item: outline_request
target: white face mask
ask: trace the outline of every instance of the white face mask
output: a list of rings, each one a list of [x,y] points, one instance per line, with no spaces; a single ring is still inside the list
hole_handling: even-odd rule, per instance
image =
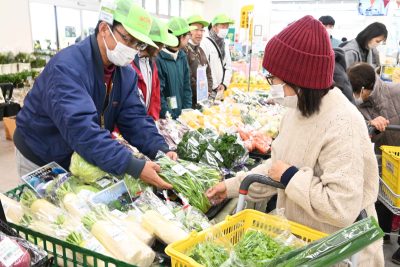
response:
[[[360,97],[359,98],[355,98],[355,102],[357,106],[363,103],[363,99]]]
[[[117,44],[115,48],[112,51],[108,48],[104,38],[103,39],[106,49],[107,56],[110,61],[115,65],[118,66],[126,66],[130,64],[134,59],[138,51],[125,45],[118,41],[116,39],[110,28],[109,27],[111,34],[112,35]]]
[[[219,29],[218,33],[217,34],[218,37],[223,39],[227,36],[228,32],[228,29]]]
[[[368,44],[368,48],[371,49],[377,48],[381,43],[371,42]]]
[[[298,104],[298,99],[297,95],[292,95],[294,96],[286,96],[284,97],[282,105],[288,108],[296,108]]]
[[[270,95],[272,99],[283,99],[284,97],[284,87],[285,83],[281,83],[283,84],[279,84],[271,85],[270,91]]]

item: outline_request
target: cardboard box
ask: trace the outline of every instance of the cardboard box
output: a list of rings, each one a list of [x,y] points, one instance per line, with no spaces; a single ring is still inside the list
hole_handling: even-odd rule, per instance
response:
[[[11,116],[13,117],[4,117],[3,120],[4,124],[5,132],[6,139],[11,140],[12,140],[14,132],[16,128],[16,116]]]

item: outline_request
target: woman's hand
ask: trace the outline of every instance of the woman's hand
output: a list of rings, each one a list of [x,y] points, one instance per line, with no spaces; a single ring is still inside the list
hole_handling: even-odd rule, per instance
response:
[[[274,162],[268,172],[268,176],[274,180],[278,182],[280,182],[283,174],[290,166],[289,164],[283,162],[283,161],[277,160],[279,161]]]
[[[378,131],[383,132],[385,131],[385,129],[389,124],[389,120],[381,116],[379,116],[374,119],[370,121],[369,120],[370,125],[374,126]]]
[[[212,205],[216,205],[220,203],[227,198],[227,190],[226,186],[224,182],[221,182],[207,190],[206,193],[207,198],[208,198]]]

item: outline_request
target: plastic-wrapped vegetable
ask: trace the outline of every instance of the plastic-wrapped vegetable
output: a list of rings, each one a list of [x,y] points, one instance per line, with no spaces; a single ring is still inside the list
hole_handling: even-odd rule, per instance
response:
[[[243,145],[240,141],[237,135],[233,135],[224,133],[225,134],[218,138],[218,139],[211,143],[214,148],[220,153],[223,159],[223,166],[228,169],[231,169],[246,162],[248,155],[246,150]]]
[[[8,236],[2,232],[0,232],[0,267],[29,267],[36,264],[41,261],[47,256],[46,252],[38,248],[24,239],[16,237]]]
[[[135,178],[130,175],[126,174],[123,176],[123,180],[124,180],[130,194],[133,198],[138,196],[147,188],[151,186],[147,184],[140,179]]]
[[[162,241],[167,244],[170,244],[185,238],[188,236],[188,233],[181,229],[178,225],[173,222],[168,220],[156,211],[152,210],[148,210],[143,214],[142,219],[142,226],[148,230],[152,232]]]
[[[114,257],[125,262],[136,265],[140,267],[145,266],[150,266],[155,258],[155,254],[153,250],[134,236],[127,233],[107,219],[100,218],[93,212],[83,217],[82,221],[85,226],[101,243],[106,249],[112,253]]]
[[[61,206],[62,206],[73,216],[80,219],[82,217],[92,210],[90,208],[85,199],[80,199],[77,194],[74,193],[71,186],[69,182],[65,182],[57,189],[56,193],[60,202]]]
[[[229,252],[224,246],[213,241],[205,241],[205,242],[197,244],[190,252],[188,255],[198,263],[204,266],[209,267],[218,267],[222,266],[224,262],[228,260],[229,256]]]
[[[208,168],[201,165],[191,164],[198,169],[196,170],[193,168],[190,170],[186,168],[178,162],[173,161],[164,155],[163,155],[158,158],[157,162],[161,168],[160,176],[173,185],[174,189],[179,193],[188,198],[190,204],[205,213],[209,209],[211,205],[204,193],[209,188],[219,182],[221,177],[211,176],[208,173],[204,172],[204,168]],[[196,175],[192,173],[198,173]]]
[[[315,241],[304,247],[295,250],[282,256],[271,262],[271,266],[285,267],[306,266],[330,266],[343,260],[358,252],[384,236],[384,234],[374,217],[369,217],[353,224],[330,235],[322,239]]]
[[[71,158],[70,170],[74,176],[76,176],[86,183],[93,183],[105,176],[107,176],[107,173],[96,166],[89,163],[77,153],[75,152],[74,152]]]
[[[177,149],[177,145],[181,142],[182,139],[184,134],[189,131],[188,127],[174,120],[170,117],[167,116],[167,118],[158,120],[156,123],[160,133],[165,139],[168,145],[171,150],[175,150]]]
[[[23,208],[22,207],[20,203],[10,198],[5,195],[0,193],[0,198],[6,218],[9,221],[16,224],[19,224],[24,214]]]

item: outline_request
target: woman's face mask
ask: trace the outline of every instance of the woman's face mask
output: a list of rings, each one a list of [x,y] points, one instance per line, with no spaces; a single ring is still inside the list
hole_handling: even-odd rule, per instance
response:
[[[376,37],[370,40],[368,44],[368,48],[371,49],[377,48],[380,44],[381,45],[384,40],[384,37],[383,36],[380,36]]]
[[[115,48],[112,50],[109,49],[106,43],[104,37],[103,39],[106,49],[107,58],[108,58],[110,62],[117,66],[126,66],[130,64],[133,60],[138,52],[138,51],[121,43],[121,42],[117,41],[112,31],[108,25],[110,32],[114,39],[117,44]]]
[[[272,99],[282,99],[285,97],[284,93],[284,89],[285,83],[281,83],[283,84],[274,84],[270,86],[270,95]]]

